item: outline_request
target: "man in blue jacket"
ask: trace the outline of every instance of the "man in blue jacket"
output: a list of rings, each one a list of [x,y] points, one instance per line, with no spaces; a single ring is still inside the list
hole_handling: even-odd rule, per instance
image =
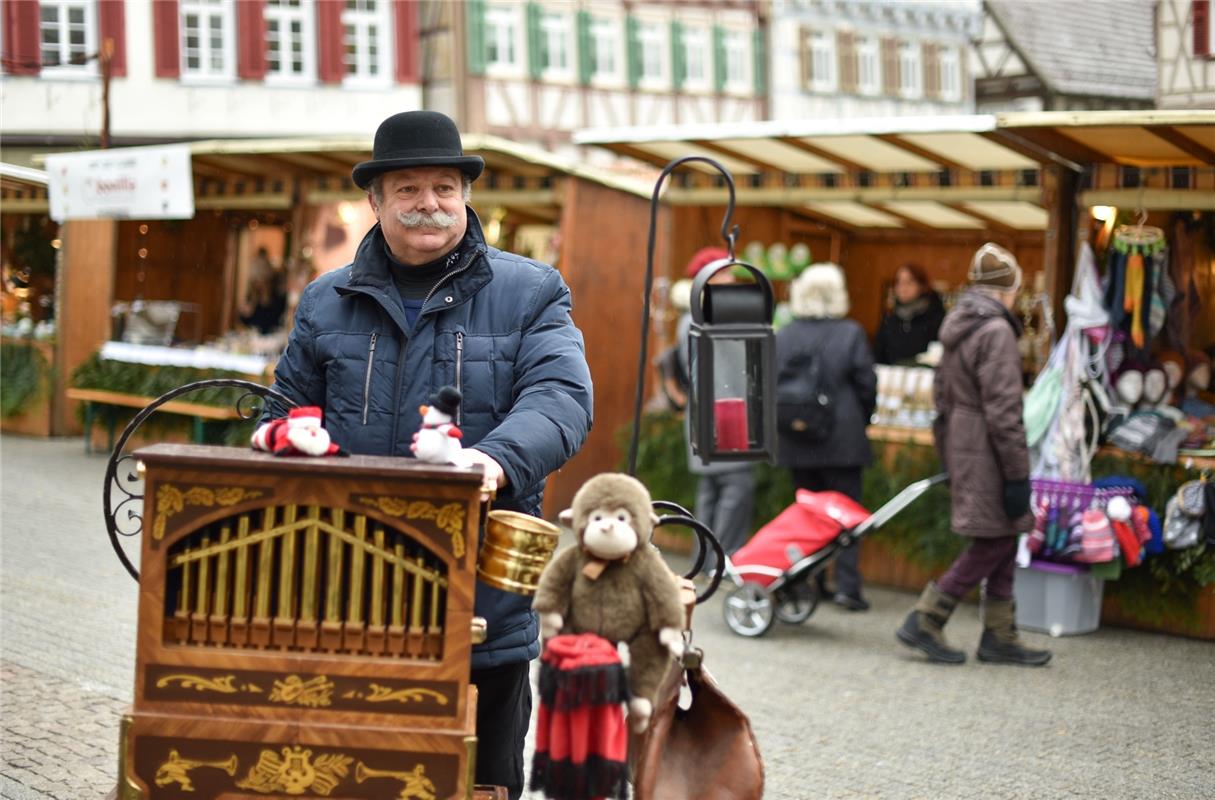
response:
[[[318,278],[303,291],[288,346],[276,369],[274,387],[298,403],[323,407],[325,425],[334,440],[351,453],[411,457],[410,444],[421,423],[418,409],[439,386],[454,385],[464,394],[458,422],[468,454],[485,467],[486,491],[497,490],[495,506],[539,515],[545,478],[576,453],[588,434],[592,418],[592,388],[581,332],[572,324],[570,292],[556,269],[487,245],[469,200],[471,183],[483,172],[483,159],[465,154],[453,120],[433,111],[409,111],[387,118],[376,131],[372,159],[353,168],[353,181],[366,191],[378,222],[364,237],[351,264]],[[476,781],[507,786],[513,799],[523,791],[523,746],[532,706],[527,662],[539,655],[538,624],[528,598],[476,584],[476,613],[488,621],[487,640],[472,650],[472,681],[479,689]]]

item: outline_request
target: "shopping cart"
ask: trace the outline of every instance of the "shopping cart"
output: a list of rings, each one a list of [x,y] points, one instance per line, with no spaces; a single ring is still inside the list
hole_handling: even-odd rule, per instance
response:
[[[837,492],[811,492],[799,489],[797,501],[756,533],[747,545],[725,560],[724,576],[734,585],[723,601],[723,616],[730,629],[741,636],[756,637],[765,635],[777,619],[788,624],[801,624],[811,617],[821,600],[815,577],[824,571],[842,550],[888,522],[933,486],[946,481],[947,473],[942,473],[912,483],[871,514],[853,500]]]

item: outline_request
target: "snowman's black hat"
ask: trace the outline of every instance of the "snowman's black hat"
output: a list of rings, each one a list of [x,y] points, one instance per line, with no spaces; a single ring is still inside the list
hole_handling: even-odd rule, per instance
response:
[[[441,412],[454,417],[462,400],[462,395],[460,391],[454,387],[450,386],[445,386],[429,396],[429,405],[435,408]]]

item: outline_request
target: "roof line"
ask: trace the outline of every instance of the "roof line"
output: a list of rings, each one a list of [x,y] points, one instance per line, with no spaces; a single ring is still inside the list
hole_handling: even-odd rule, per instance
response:
[[[48,182],[48,177],[45,171],[6,162],[0,162],[0,176],[26,183],[45,186]]]
[[[997,117],[993,114],[968,114],[895,118],[890,116],[823,120],[770,120],[753,122],[701,125],[691,129],[685,125],[631,126],[585,129],[574,132],[574,144],[598,144],[667,141],[684,141],[690,138],[719,140],[733,138],[755,139],[760,138],[861,135],[950,132],[977,133],[989,132],[996,128]]]
[[[1050,94],[1059,94],[1060,90],[1047,76],[1045,72],[1034,60],[1030,59],[1026,53],[1009,33],[1007,25],[997,12],[993,4],[984,0],[983,9],[992,15],[993,19],[1003,35],[1007,44],[1042,83]]]

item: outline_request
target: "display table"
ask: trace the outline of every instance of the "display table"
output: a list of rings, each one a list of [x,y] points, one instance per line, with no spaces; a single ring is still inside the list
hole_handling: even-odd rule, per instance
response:
[[[232,353],[209,347],[184,348],[165,346],[136,344],[109,340],[101,346],[100,355],[102,359],[157,366],[172,366],[199,369],[217,369],[255,375],[263,375],[271,365],[271,359],[264,356]]]

